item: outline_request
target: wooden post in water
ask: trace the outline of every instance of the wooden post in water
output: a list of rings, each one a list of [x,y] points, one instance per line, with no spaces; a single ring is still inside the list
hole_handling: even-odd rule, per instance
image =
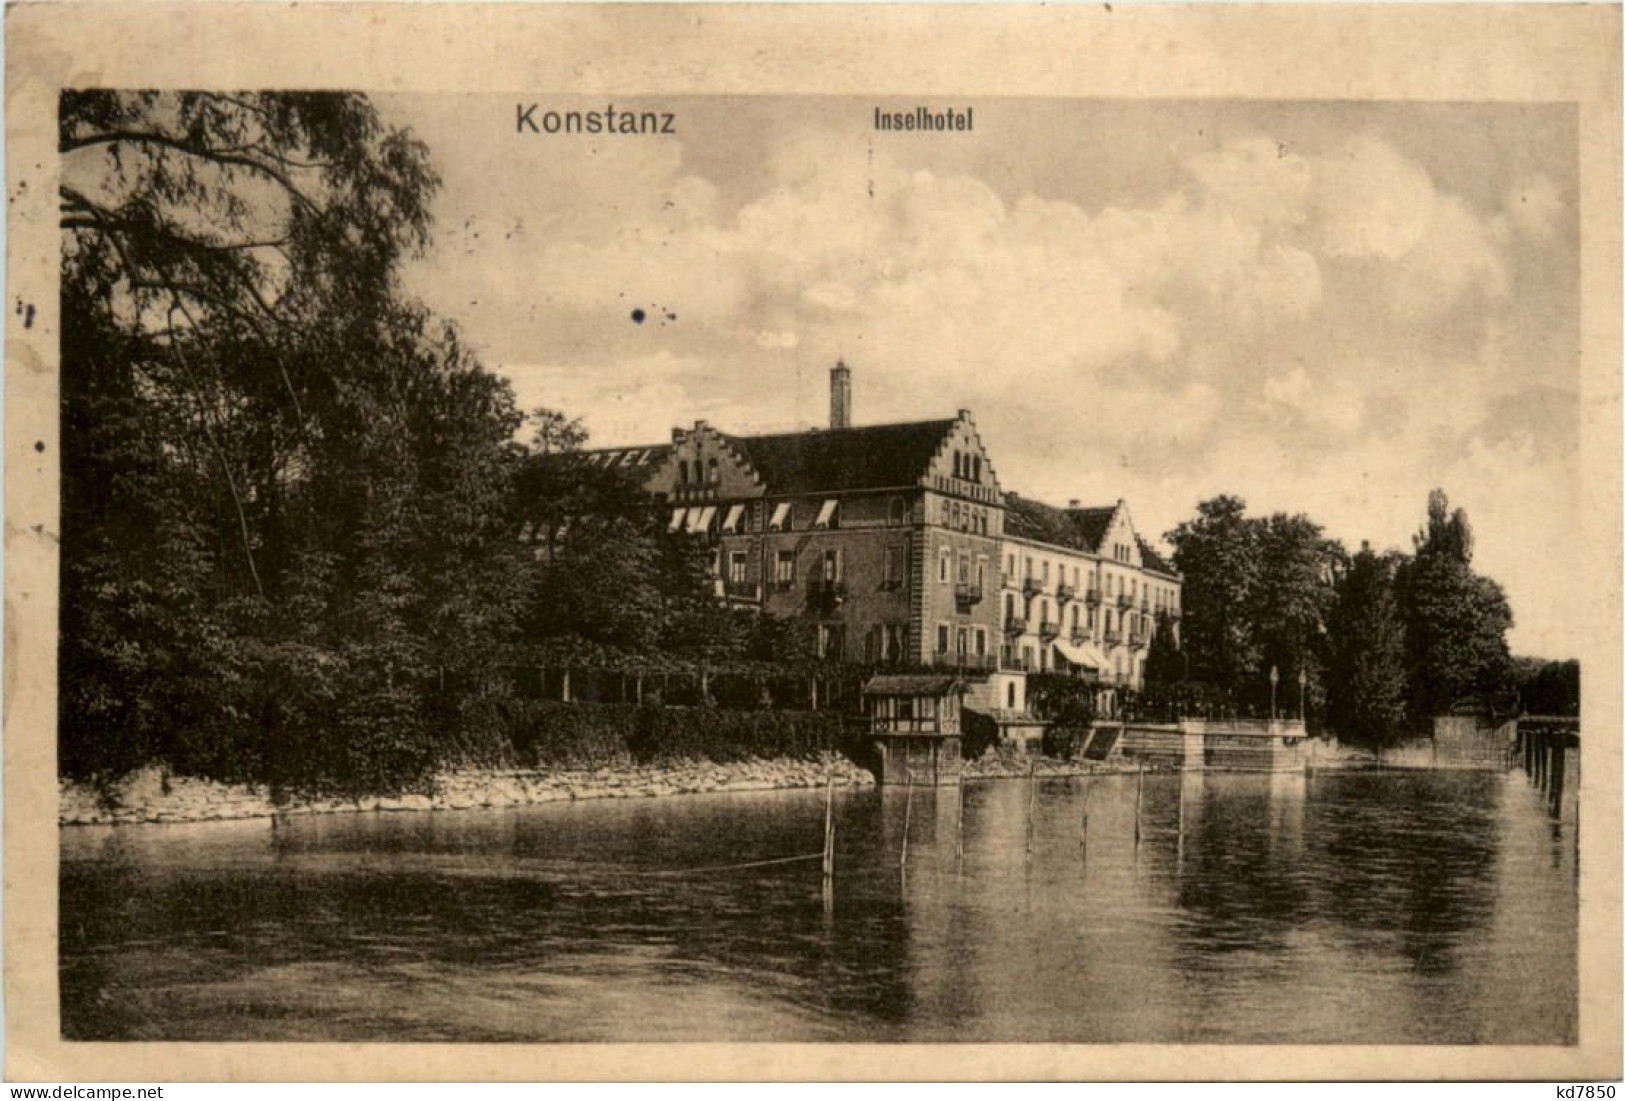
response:
[[[905,810],[905,818],[901,848],[900,866],[905,873],[908,856],[909,837],[911,822],[913,778],[912,761],[910,761],[906,788],[907,792]]]
[[[958,803],[956,825],[956,857],[961,871],[964,857],[964,803],[965,799],[963,778],[962,777],[958,787]]]
[[[1031,854],[1033,850],[1034,816],[1034,810],[1036,791],[1036,759],[1029,763],[1029,796],[1027,806],[1026,839],[1026,853]]]
[[[1080,818],[1080,847],[1087,849],[1089,812],[1089,807],[1092,791],[1093,777],[1089,776],[1085,778],[1081,813]]]
[[[822,862],[822,874],[826,890],[832,886],[834,854],[833,789],[833,774],[827,778],[826,791],[826,811],[824,831],[824,844]]]
[[[1134,819],[1134,840],[1136,847],[1140,844],[1142,832],[1141,815],[1143,792],[1144,763],[1141,761],[1137,763],[1137,777]]]

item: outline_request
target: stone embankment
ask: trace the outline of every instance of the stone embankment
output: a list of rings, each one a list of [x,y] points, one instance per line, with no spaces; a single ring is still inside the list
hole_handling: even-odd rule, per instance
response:
[[[657,767],[633,766],[579,770],[461,770],[436,777],[431,793],[349,799],[298,799],[277,804],[263,787],[227,784],[187,777],[168,777],[155,767],[141,771],[121,783],[105,797],[86,785],[62,784],[58,820],[65,825],[186,822],[367,811],[446,810],[520,806],[574,800],[822,787],[830,777],[838,787],[873,785],[873,774],[841,756],[822,760],[773,759],[731,763],[696,762]]]

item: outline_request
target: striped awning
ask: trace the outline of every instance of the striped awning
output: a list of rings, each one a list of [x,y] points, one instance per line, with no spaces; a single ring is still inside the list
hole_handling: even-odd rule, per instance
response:
[[[1102,672],[1108,669],[1111,664],[1092,642],[1075,642],[1065,639],[1057,639],[1055,646],[1066,659],[1076,665]]]

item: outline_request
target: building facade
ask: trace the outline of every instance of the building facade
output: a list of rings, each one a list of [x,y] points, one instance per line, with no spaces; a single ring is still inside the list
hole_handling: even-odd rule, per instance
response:
[[[1179,613],[1179,577],[1135,531],[1127,507],[1055,509],[1004,491],[968,409],[951,419],[853,427],[851,369],[840,363],[831,372],[831,428],[756,436],[729,435],[703,421],[673,431],[670,444],[587,452],[577,460],[623,471],[658,500],[670,533],[706,540],[713,550],[713,583],[720,599],[780,617],[801,616],[815,627],[817,652],[826,657],[878,665],[935,666],[957,670],[967,683],[967,708],[1018,714],[1026,708],[1025,677],[1029,671],[1065,671],[1109,685],[1139,685],[1157,612]]]

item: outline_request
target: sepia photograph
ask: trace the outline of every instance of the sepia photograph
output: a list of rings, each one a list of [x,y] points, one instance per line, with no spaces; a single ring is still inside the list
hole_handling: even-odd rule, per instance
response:
[[[1573,1049],[1605,1018],[1582,998],[1582,864],[1618,899],[1618,849],[1591,850],[1595,784],[1618,775],[1617,678],[1619,546],[1599,546],[1587,470],[1587,403],[1603,399],[1586,370],[1582,107],[1557,97],[1412,98],[654,90],[429,91],[378,83],[95,80],[56,86],[47,118],[50,182],[56,299],[16,292],[12,323],[55,345],[55,410],[27,459],[54,470],[52,694],[37,773],[53,799],[54,1043],[582,1045],[631,1043],[1245,1045]]]

